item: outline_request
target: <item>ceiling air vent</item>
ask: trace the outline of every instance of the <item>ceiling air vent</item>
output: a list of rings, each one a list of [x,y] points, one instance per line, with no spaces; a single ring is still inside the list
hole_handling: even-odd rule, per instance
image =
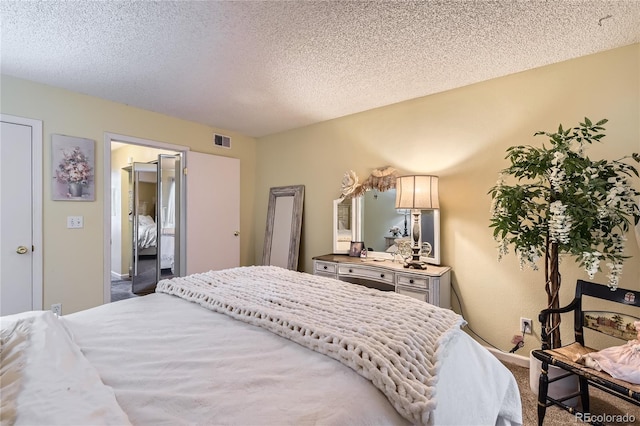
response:
[[[221,147],[230,148],[230,143],[231,141],[230,137],[218,134],[214,134],[214,144]]]

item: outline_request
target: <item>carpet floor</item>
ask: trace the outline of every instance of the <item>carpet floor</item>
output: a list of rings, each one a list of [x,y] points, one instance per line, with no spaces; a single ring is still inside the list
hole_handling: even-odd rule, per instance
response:
[[[132,287],[131,280],[112,280],[111,285],[111,301],[113,302],[130,298],[135,297],[139,297],[131,291]]]
[[[622,416],[626,415],[630,422],[616,422],[615,425],[640,425],[640,407],[614,397],[593,387],[590,387],[590,410],[592,415],[603,415]],[[504,362],[503,364],[513,373],[518,384],[521,395],[523,410],[523,426],[532,426],[537,425],[537,397],[531,390],[529,384],[529,369],[513,364]],[[561,426],[571,424],[584,424],[577,421],[575,416],[557,407],[548,407],[544,421],[544,426]]]
[[[116,301],[147,294],[154,292],[157,283],[156,270],[157,265],[155,256],[140,256],[138,263],[138,273],[133,284],[131,279],[121,280],[111,280],[111,301]],[[160,280],[174,277],[171,269],[161,269]]]

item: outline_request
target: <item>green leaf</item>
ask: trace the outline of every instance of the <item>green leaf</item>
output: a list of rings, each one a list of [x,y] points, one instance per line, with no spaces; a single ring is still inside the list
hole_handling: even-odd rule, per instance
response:
[[[488,192],[500,209],[499,215],[490,219],[490,226],[496,239],[505,243],[517,250],[530,251],[532,247],[537,253],[544,254],[548,248],[546,240],[549,233],[550,202],[561,201],[566,207],[565,214],[572,218],[573,224],[569,230],[569,243],[557,245],[562,253],[572,255],[579,261],[583,252],[598,250],[610,261],[619,261],[623,258],[617,234],[621,235],[629,229],[632,219],[634,223],[640,222],[640,209],[637,205],[638,190],[631,187],[628,179],[639,174],[636,168],[622,161],[593,160],[583,154],[582,147],[595,141],[600,142],[605,137],[603,124],[608,123],[605,118],[595,124],[586,116],[583,124],[566,129],[560,124],[556,133],[536,132],[534,136],[546,135],[550,140],[539,147],[518,145],[507,149],[507,157],[511,165],[502,171],[506,179],[510,176],[518,181],[516,185],[495,186]],[[555,153],[562,154],[563,160],[560,166],[564,177],[559,188],[551,188],[551,170]],[[607,197],[615,186],[624,186],[624,190],[617,198],[622,201],[611,204]],[[634,153],[629,157],[640,163],[640,154]],[[604,218],[599,215],[605,205],[608,212]]]

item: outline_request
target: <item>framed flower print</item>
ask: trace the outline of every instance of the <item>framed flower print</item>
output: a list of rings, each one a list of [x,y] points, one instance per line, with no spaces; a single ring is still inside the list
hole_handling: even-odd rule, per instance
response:
[[[51,154],[52,166],[52,200],[57,201],[95,201],[95,140],[56,134],[52,134]]]

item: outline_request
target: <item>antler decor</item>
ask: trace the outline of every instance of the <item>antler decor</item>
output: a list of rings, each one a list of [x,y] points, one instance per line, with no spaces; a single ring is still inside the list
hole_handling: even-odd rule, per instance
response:
[[[391,189],[395,188],[397,173],[395,168],[388,166],[374,169],[371,175],[361,184],[356,174],[353,170],[346,172],[342,180],[342,198],[351,198],[361,196],[368,190],[374,189],[382,192]]]

